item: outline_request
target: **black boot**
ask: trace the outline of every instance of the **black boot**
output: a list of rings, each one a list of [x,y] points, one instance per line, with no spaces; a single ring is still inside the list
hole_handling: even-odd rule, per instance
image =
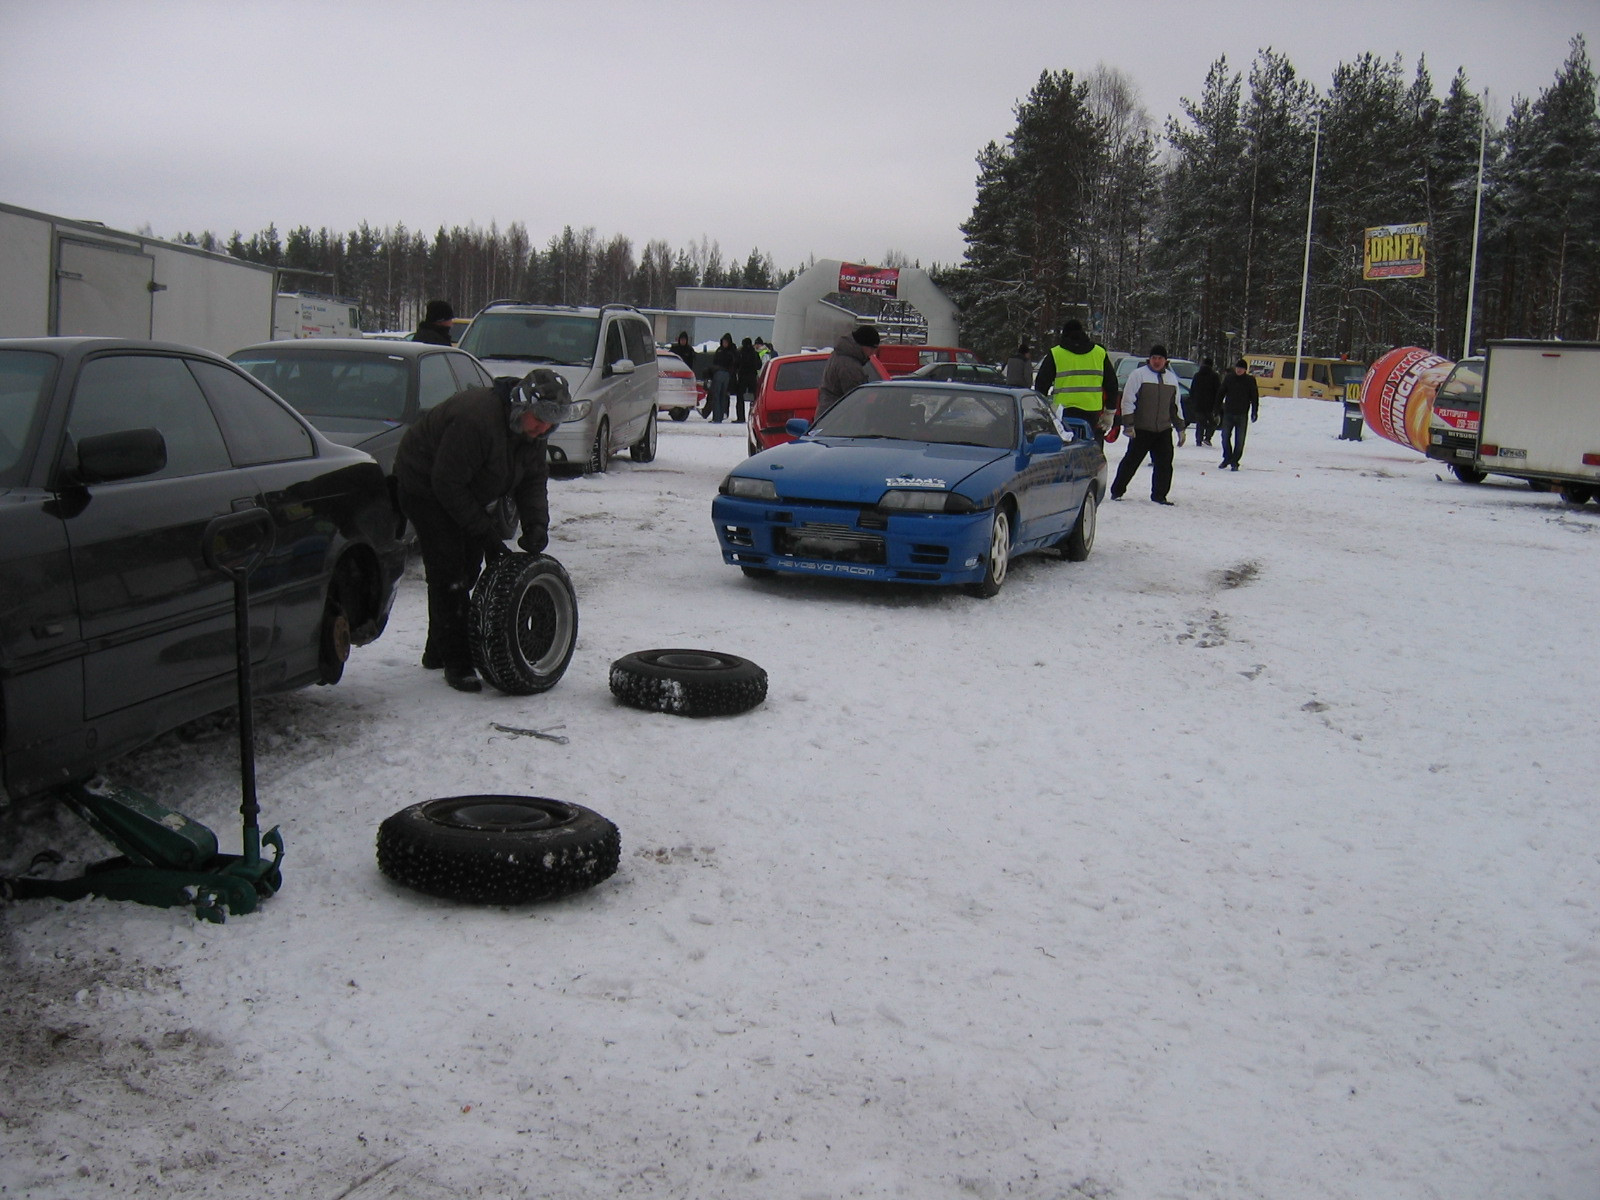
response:
[[[447,665],[444,669],[444,677],[447,684],[453,689],[467,693],[476,693],[481,691],[482,685],[472,666],[459,667]]]

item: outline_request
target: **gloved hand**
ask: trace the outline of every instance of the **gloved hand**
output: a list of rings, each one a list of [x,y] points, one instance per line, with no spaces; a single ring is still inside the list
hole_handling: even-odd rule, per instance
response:
[[[483,554],[486,562],[490,562],[509,553],[504,541],[497,534],[490,534],[485,539],[482,546]]]
[[[543,530],[535,532],[530,530],[524,532],[518,540],[518,545],[521,550],[529,554],[536,555],[543,553],[548,544],[548,532]]]
[[[1186,443],[1186,429],[1181,427],[1178,431],[1177,440],[1177,445],[1182,448]]]

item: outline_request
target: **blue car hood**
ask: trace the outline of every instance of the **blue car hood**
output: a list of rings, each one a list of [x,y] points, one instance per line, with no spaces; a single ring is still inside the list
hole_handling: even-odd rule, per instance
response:
[[[784,444],[756,455],[736,470],[738,475],[772,479],[780,499],[815,499],[871,505],[890,487],[921,487],[933,490],[957,490],[960,483],[979,470],[1012,455],[1011,451],[980,447],[887,440],[830,439],[825,437]]]

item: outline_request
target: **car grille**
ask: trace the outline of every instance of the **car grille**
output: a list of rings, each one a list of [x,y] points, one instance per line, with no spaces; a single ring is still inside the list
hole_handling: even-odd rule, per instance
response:
[[[831,561],[882,564],[886,562],[885,543],[881,537],[845,525],[825,523],[805,523],[793,527],[779,528],[774,531],[774,550],[781,555]]]

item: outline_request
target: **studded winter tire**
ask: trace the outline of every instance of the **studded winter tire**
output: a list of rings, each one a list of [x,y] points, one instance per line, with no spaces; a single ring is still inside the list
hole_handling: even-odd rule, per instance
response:
[[[614,823],[586,807],[546,798],[499,795],[471,795],[430,800],[403,809],[382,822],[377,837],[377,862],[382,873],[399,884],[442,899],[491,904],[514,904],[553,899],[587,889],[616,873],[620,856],[620,835]]]
[[[744,658],[712,651],[693,649],[657,649],[627,654],[613,662],[609,677],[610,690],[621,702],[640,709],[692,717],[733,715],[752,709],[766,698],[768,682],[765,670]]]
[[[510,695],[530,695],[548,690],[560,680],[570,662],[575,645],[578,623],[577,605],[571,581],[560,562],[547,556],[515,553],[499,557],[487,566],[472,593],[470,612],[470,635],[474,664],[480,675],[496,689]]]

